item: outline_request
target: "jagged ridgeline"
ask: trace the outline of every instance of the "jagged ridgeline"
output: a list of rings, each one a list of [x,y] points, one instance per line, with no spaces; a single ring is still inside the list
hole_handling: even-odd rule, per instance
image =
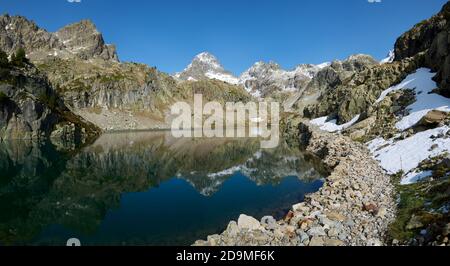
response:
[[[170,115],[170,107],[174,102],[182,100],[190,103],[195,93],[203,93],[206,100],[213,100],[221,102],[232,101],[247,101],[252,98],[243,88],[217,80],[203,80],[198,82],[190,81],[185,82],[177,81],[172,77],[153,68],[142,64],[119,62],[115,46],[106,44],[101,34],[91,21],[85,20],[65,27],[54,33],[50,33],[23,17],[5,15],[0,17],[0,48],[9,56],[15,53],[19,48],[26,51],[26,57],[29,61],[28,67],[36,70],[47,83],[48,90],[54,91],[46,94],[47,98],[54,98],[69,109],[73,117],[80,117],[104,131],[111,130],[127,130],[169,128],[167,117]],[[6,128],[12,117],[22,116],[24,111],[16,112],[9,109],[9,115],[5,117],[1,128]],[[30,134],[38,134],[35,128],[31,126],[38,119],[32,118],[24,122],[31,125]],[[25,136],[12,134],[9,138],[24,138]],[[2,87],[3,93],[7,94],[6,88]],[[54,122],[49,127],[51,132]]]
[[[306,107],[302,110],[305,116],[312,118],[326,116],[337,119],[340,125],[353,119],[356,115],[360,114],[360,121],[370,118],[379,120],[377,124],[381,125],[386,124],[386,109],[393,106],[374,106],[374,104],[384,90],[399,83],[408,75],[423,67],[428,68],[437,73],[434,79],[439,85],[436,91],[446,97],[450,96],[450,66],[449,39],[450,25],[448,21],[450,17],[450,5],[448,1],[439,13],[431,18],[423,21],[416,25],[409,31],[405,33],[396,41],[394,62],[390,63],[379,64],[365,63],[347,75],[341,75],[346,72],[339,71],[340,66],[327,68],[315,77],[322,81],[322,85],[309,84],[313,89],[309,94],[307,89],[304,95],[314,95],[313,100],[304,97],[297,102],[297,106]],[[320,78],[322,76],[328,78]]]

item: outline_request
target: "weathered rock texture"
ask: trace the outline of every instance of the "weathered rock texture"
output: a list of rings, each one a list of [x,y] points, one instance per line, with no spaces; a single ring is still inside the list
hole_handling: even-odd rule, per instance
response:
[[[304,109],[304,115],[307,117],[317,117],[328,116],[336,118],[339,123],[345,123],[353,119],[356,115],[360,114],[362,119],[369,117],[374,113],[373,105],[383,91],[395,84],[399,83],[409,74],[413,72],[423,64],[423,54],[419,54],[414,57],[390,64],[382,64],[371,67],[359,72],[355,72],[341,84],[332,89],[327,89],[318,99],[319,102]]]
[[[6,69],[1,69],[0,82],[0,139],[19,139],[40,140],[52,137],[53,141],[60,142],[83,143],[100,133],[99,129],[93,125],[84,121],[70,111],[49,84],[45,76],[41,73],[32,65],[27,65],[22,68],[11,67]],[[65,133],[60,135],[62,129]]]
[[[447,2],[439,13],[431,18],[423,21],[416,25],[409,31],[405,33],[396,41],[395,48],[395,60],[400,61],[406,58],[412,57],[421,52],[425,52],[425,59],[422,66],[430,68],[437,73],[435,79],[438,83],[444,95],[450,96],[450,2]]]
[[[345,123],[361,113],[361,120],[375,115],[374,104],[381,92],[392,86],[397,84],[409,74],[422,67],[430,68],[438,73],[434,79],[439,83],[441,95],[450,96],[450,72],[449,39],[450,26],[448,22],[450,15],[450,3],[447,3],[439,14],[418,24],[412,29],[401,36],[395,44],[395,62],[385,64],[377,64],[351,71],[346,78],[341,79],[336,83],[332,77],[325,79],[327,85],[318,97],[318,102],[305,101],[309,104],[304,110],[304,116],[313,117],[329,116],[337,119],[338,123]]]
[[[235,86],[216,80],[204,80],[197,82],[184,82],[178,83],[170,76],[146,65],[133,63],[120,63],[114,46],[105,44],[103,37],[92,22],[85,20],[67,26],[54,33],[50,33],[23,17],[5,15],[0,17],[0,48],[10,54],[15,53],[18,48],[24,48],[27,53],[27,57],[47,76],[50,84],[63,99],[71,111],[104,130],[125,130],[165,128],[170,128],[170,118],[169,114],[171,104],[177,101],[192,101],[194,93],[201,92],[210,96],[208,100],[229,101],[249,100],[251,96],[241,87]],[[204,60],[211,59],[208,55],[204,55]]]
[[[206,100],[213,100],[221,102],[232,101],[250,101],[250,95],[242,88],[217,80],[188,81],[177,83],[172,77],[146,65],[133,63],[120,63],[101,60],[89,61],[77,59],[66,60],[62,59],[52,59],[38,64],[39,68],[48,75],[49,79],[52,84],[62,96],[69,107],[76,113],[105,130],[122,130],[137,129],[170,128],[170,106],[177,101],[191,102],[195,93],[203,94]]]
[[[343,61],[333,61],[330,66],[324,68],[318,72],[304,90],[299,91],[294,97],[296,97],[294,106],[298,112],[303,113],[305,107],[314,104],[321,103],[327,94],[346,83],[356,72],[361,72],[379,64],[378,62],[368,55],[354,55]],[[307,114],[311,113],[307,110]]]
[[[43,29],[38,27],[34,22],[20,16],[14,16],[4,15],[0,17],[0,49],[10,54],[14,53],[19,48],[23,48],[27,51],[27,55],[31,60],[35,61],[44,59],[48,57],[71,58],[80,58],[84,59],[99,58],[112,61],[118,61],[118,57],[114,46],[105,44],[102,34],[98,32],[94,24],[90,20],[85,20],[65,27],[54,33],[50,33]]]

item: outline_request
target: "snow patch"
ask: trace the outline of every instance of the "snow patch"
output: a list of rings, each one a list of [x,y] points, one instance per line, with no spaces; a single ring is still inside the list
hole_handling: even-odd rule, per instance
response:
[[[421,172],[413,171],[405,176],[401,181],[402,186],[403,185],[406,185],[413,184],[424,179],[432,176],[432,171],[425,171]]]
[[[436,75],[430,69],[424,68],[420,68],[414,73],[409,75],[398,85],[391,87],[384,91],[376,102],[379,103],[384,100],[386,96],[393,92],[403,89],[413,89],[416,94],[416,101],[406,108],[409,114],[401,119],[396,125],[396,128],[402,131],[409,129],[416,124],[429,112],[433,110],[437,110],[445,112],[450,112],[450,99],[431,92],[437,88],[437,84],[431,79]]]
[[[395,54],[394,50],[390,50],[390,51],[387,57],[379,62],[381,63],[379,64],[384,64],[391,63],[393,62],[395,58]]]
[[[207,78],[211,79],[215,79],[226,82],[227,83],[235,85],[239,84],[239,79],[229,74],[226,74],[212,71],[208,71],[205,75]]]
[[[413,170],[418,167],[420,163],[427,159],[438,156],[446,152],[450,152],[450,138],[445,138],[450,129],[447,125],[439,128],[433,129],[418,133],[406,139],[395,142],[395,138],[387,140],[380,138],[378,138],[368,143],[368,147],[371,151],[375,159],[380,162],[381,167],[386,170],[389,174],[395,174],[401,171],[409,174]],[[419,174],[411,174],[406,177],[411,180]]]
[[[199,54],[193,59],[204,63],[216,69],[222,69],[222,67],[215,57],[207,52],[204,52]]]
[[[313,125],[319,126],[321,130],[329,132],[339,132],[348,128],[355,124],[359,120],[360,116],[361,115],[356,115],[352,120],[347,123],[341,125],[337,125],[337,121],[334,119],[335,120],[326,121],[329,120],[327,116],[315,119],[310,121]]]

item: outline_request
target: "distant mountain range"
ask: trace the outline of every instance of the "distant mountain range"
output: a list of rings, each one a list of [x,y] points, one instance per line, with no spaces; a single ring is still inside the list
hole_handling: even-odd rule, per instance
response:
[[[333,63],[327,62],[318,65],[310,64],[301,64],[292,70],[285,70],[278,64],[274,62],[265,62],[261,61],[257,62],[238,77],[234,76],[230,71],[226,70],[217,58],[209,52],[202,52],[196,56],[188,66],[182,71],[174,74],[173,77],[180,81],[192,81],[209,80],[213,79],[225,82],[234,85],[241,85],[253,96],[259,98],[271,97],[275,93],[292,93],[297,92],[305,88],[314,77],[322,70]],[[379,63],[388,63],[394,61],[394,53],[392,49],[386,58]],[[354,55],[343,61],[349,61],[356,58]]]

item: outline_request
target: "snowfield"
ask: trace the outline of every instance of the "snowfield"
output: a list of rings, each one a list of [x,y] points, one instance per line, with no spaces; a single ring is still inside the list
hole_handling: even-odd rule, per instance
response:
[[[420,163],[427,159],[438,156],[450,151],[450,137],[447,136],[450,131],[448,126],[441,127],[417,133],[403,140],[395,141],[395,137],[388,140],[378,138],[368,143],[368,146],[374,157],[389,174],[395,174],[402,171],[406,174],[401,181],[402,184],[410,184],[431,176],[431,171],[420,172],[416,169]],[[415,91],[416,97],[416,101],[407,108],[409,115],[400,118],[400,121],[396,123],[396,128],[402,132],[414,126],[429,112],[433,110],[437,110],[445,112],[450,112],[450,99],[431,92],[438,86],[432,79],[436,75],[430,69],[420,68],[414,73],[408,76],[399,84],[384,91],[376,103],[381,102],[389,93],[403,89],[411,89]]]
[[[393,138],[387,141],[381,138],[378,138],[368,143],[368,146],[375,158],[386,171],[390,174],[395,174],[401,171],[408,173],[418,167],[421,162],[429,158],[435,157],[450,151],[450,138],[444,138],[450,129],[447,125],[439,128],[433,129],[418,133],[406,139],[395,142]]]
[[[445,112],[450,112],[450,101],[449,99],[431,92],[439,86],[432,79],[436,73],[432,73],[430,69],[424,68],[420,68],[414,73],[406,77],[401,83],[382,92],[381,96],[375,103],[379,103],[384,100],[386,96],[395,91],[403,89],[411,89],[415,91],[416,95],[416,102],[407,107],[409,114],[401,119],[396,125],[396,128],[402,131],[409,129],[416,124],[429,112],[433,110],[437,110]]]

